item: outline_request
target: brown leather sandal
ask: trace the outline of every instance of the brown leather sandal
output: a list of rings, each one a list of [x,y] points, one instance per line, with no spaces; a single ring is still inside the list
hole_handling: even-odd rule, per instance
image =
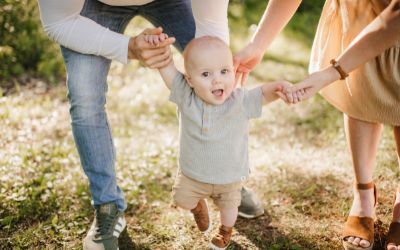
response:
[[[387,250],[388,245],[392,244],[392,245],[396,246],[400,245],[400,222],[393,221],[390,225],[385,246],[385,250]],[[394,204],[396,201],[396,197],[399,193],[400,195],[400,187],[398,187],[396,191],[396,193],[394,197]]]
[[[372,250],[374,241],[374,218],[368,217],[353,216],[349,216],[344,226],[342,234],[342,243],[345,250]],[[374,208],[377,203],[377,193],[376,188],[373,182],[363,184],[356,184],[357,190],[363,190],[374,189],[374,199],[375,197]],[[370,242],[370,246],[368,247],[356,246],[346,240],[349,237],[355,237],[360,238],[366,240]]]
[[[392,222],[390,225],[387,238],[385,250],[386,250],[388,245],[391,244],[395,245],[396,246],[400,245],[400,223],[398,222]]]

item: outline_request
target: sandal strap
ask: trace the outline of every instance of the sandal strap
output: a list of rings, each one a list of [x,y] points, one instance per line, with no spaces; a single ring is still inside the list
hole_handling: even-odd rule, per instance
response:
[[[374,191],[374,206],[376,206],[377,202],[378,195],[377,194],[377,190],[375,185],[374,182],[371,182],[367,183],[356,183],[356,188],[359,190],[365,190],[372,189],[373,187]]]
[[[395,245],[400,245],[400,223],[398,222],[392,222],[390,225],[387,238],[387,245],[391,243]]]
[[[348,237],[356,237],[367,240],[368,240],[372,245],[374,241],[374,221],[372,218],[368,217],[349,216],[344,226],[344,228],[342,232],[342,240],[344,240]]]
[[[362,190],[366,190],[370,189],[375,188],[375,186],[374,182],[369,182],[371,183],[356,183],[356,185],[357,189]]]

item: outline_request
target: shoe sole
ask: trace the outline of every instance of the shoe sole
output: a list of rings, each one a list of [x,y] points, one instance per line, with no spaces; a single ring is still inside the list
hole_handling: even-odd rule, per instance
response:
[[[224,247],[226,248],[221,248],[216,246],[212,243],[210,241],[209,246],[209,248],[213,250],[224,250],[229,246]]]
[[[252,219],[263,215],[264,213],[264,211],[260,212],[260,214],[254,214],[256,215],[252,214],[247,214],[239,211],[238,214],[238,216],[248,219]]]

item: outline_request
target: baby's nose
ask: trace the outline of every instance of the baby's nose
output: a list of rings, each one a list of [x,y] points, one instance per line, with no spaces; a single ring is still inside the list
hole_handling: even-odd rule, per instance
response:
[[[213,84],[217,84],[221,82],[221,81],[220,77],[216,76],[216,78],[215,76],[212,82]]]

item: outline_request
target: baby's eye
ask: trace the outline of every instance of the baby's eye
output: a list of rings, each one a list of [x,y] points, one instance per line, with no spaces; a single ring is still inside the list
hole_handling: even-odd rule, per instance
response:
[[[204,77],[207,77],[211,74],[208,72],[203,72],[201,75]]]
[[[221,72],[221,74],[226,74],[230,71],[227,69],[222,69]]]

